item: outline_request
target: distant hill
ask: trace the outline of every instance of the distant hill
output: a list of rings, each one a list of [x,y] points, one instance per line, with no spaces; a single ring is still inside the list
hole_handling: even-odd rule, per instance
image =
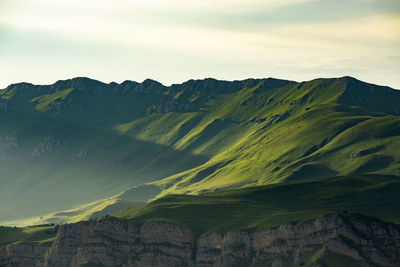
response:
[[[107,84],[86,78],[76,78],[49,85],[13,84],[0,92],[0,223],[13,221],[23,223],[22,219],[36,217],[36,222],[42,222],[39,216],[44,216],[43,220],[67,221],[73,217],[78,220],[116,211],[165,194],[192,194],[330,176],[368,174],[400,175],[400,91],[385,87],[365,83],[350,77],[330,79],[318,79],[301,83],[275,79],[250,79],[241,81],[195,80],[167,87],[153,80],[146,80],[142,83],[127,81],[120,84],[114,83]]]

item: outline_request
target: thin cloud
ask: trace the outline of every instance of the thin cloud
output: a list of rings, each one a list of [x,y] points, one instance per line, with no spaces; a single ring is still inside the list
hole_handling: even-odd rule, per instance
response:
[[[209,0],[136,1],[118,0],[112,2],[107,0],[66,1],[40,0],[15,0],[6,2],[0,10],[0,49],[2,80],[0,86],[4,87],[9,83],[21,81],[41,81],[72,76],[88,76],[105,80],[157,78],[164,82],[178,82],[186,79],[207,76],[228,79],[236,79],[248,76],[272,76],[293,79],[306,79],[321,76],[339,76],[356,74],[360,77],[366,77],[378,83],[384,83],[400,88],[400,81],[396,66],[388,56],[399,56],[400,35],[400,17],[393,0],[382,1],[358,0],[320,1],[296,0],[279,1]],[[61,66],[56,68],[58,62],[62,62]],[[377,65],[381,73],[375,70]]]

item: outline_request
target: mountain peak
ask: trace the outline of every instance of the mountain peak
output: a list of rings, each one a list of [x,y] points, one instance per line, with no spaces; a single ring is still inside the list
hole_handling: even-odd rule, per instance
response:
[[[155,80],[148,78],[146,79],[141,83],[144,85],[159,85],[163,86],[163,84]]]
[[[344,85],[344,90],[338,100],[339,103],[350,106],[359,106],[366,110],[377,112],[383,112],[395,115],[399,115],[400,91],[391,88],[386,86],[381,86],[364,82],[349,76],[345,76],[337,79],[343,81]]]
[[[11,84],[4,89],[5,90],[9,90],[14,88],[23,89],[21,90],[28,88],[30,88],[34,86],[34,84],[26,82],[19,82],[21,83],[17,83]]]
[[[76,89],[80,91],[86,91],[93,88],[98,88],[105,87],[108,85],[104,83],[97,80],[92,79],[85,77],[76,77],[71,79],[63,80],[58,81],[54,84],[51,86],[55,89],[65,89],[66,87],[70,87]]]

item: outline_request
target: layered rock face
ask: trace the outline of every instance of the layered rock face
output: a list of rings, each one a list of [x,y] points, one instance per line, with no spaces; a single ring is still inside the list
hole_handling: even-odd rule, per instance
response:
[[[46,251],[50,248],[47,246],[30,244],[24,243],[12,245],[0,248],[0,266],[23,266],[38,267],[44,265]]]
[[[330,262],[344,262],[345,266],[400,266],[400,226],[382,222],[368,217],[356,215],[330,214],[311,221],[284,224],[277,228],[254,232],[246,231],[235,231],[224,234],[206,233],[198,236],[189,228],[172,223],[162,222],[150,222],[140,226],[130,223],[113,220],[105,220],[93,222],[83,222],[61,226],[56,239],[51,246],[22,244],[9,245],[0,249],[0,266],[78,266],[89,262],[95,266],[243,266],[288,266],[293,264],[299,266],[329,266]]]

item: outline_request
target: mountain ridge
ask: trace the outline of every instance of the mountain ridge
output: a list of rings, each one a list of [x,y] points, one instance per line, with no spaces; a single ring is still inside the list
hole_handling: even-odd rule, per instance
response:
[[[89,82],[92,85],[96,84],[99,86],[113,86],[111,87],[136,86],[155,87],[174,88],[182,86],[185,87],[191,87],[191,85],[195,85],[204,84],[210,88],[208,89],[215,89],[215,84],[217,83],[226,85],[229,84],[238,84],[238,83],[250,85],[250,88],[254,82],[270,81],[274,81],[278,83],[293,83],[301,85],[311,82],[322,81],[341,80],[348,84],[360,83],[369,87],[379,87],[381,91],[382,89],[400,91],[400,90],[392,87],[381,85],[365,82],[351,76],[345,76],[333,78],[317,78],[299,82],[292,80],[281,79],[272,77],[264,78],[249,78],[238,80],[222,80],[209,77],[200,79],[190,79],[181,83],[173,83],[169,85],[165,85],[159,81],[149,78],[139,82],[132,80],[126,80],[119,83],[114,81],[108,82],[109,83],[83,76],[79,76],[62,80],[57,80],[56,82],[49,84],[36,84],[28,82],[21,82],[13,83],[4,88],[0,89],[1,90],[8,90],[14,87],[52,87],[56,89],[62,88],[66,86],[77,85],[83,85],[87,86]]]
[[[25,83],[12,85],[0,91],[0,166],[3,171],[0,181],[8,190],[0,190],[1,201],[11,205],[0,207],[0,212],[11,221],[72,209],[91,202],[98,211],[97,203],[118,203],[120,192],[130,192],[130,188],[152,187],[152,194],[132,202],[142,202],[169,194],[197,194],[203,192],[260,185],[316,177],[368,173],[400,175],[398,154],[400,130],[399,126],[400,92],[387,87],[368,84],[349,77],[328,79],[318,79],[300,83],[272,78],[237,81],[219,81],[215,79],[191,80],[184,83],[165,86],[153,80],[147,80],[141,83],[129,81],[107,84],[87,78],[70,79],[43,86]],[[30,212],[25,197],[33,199],[38,209]]]

